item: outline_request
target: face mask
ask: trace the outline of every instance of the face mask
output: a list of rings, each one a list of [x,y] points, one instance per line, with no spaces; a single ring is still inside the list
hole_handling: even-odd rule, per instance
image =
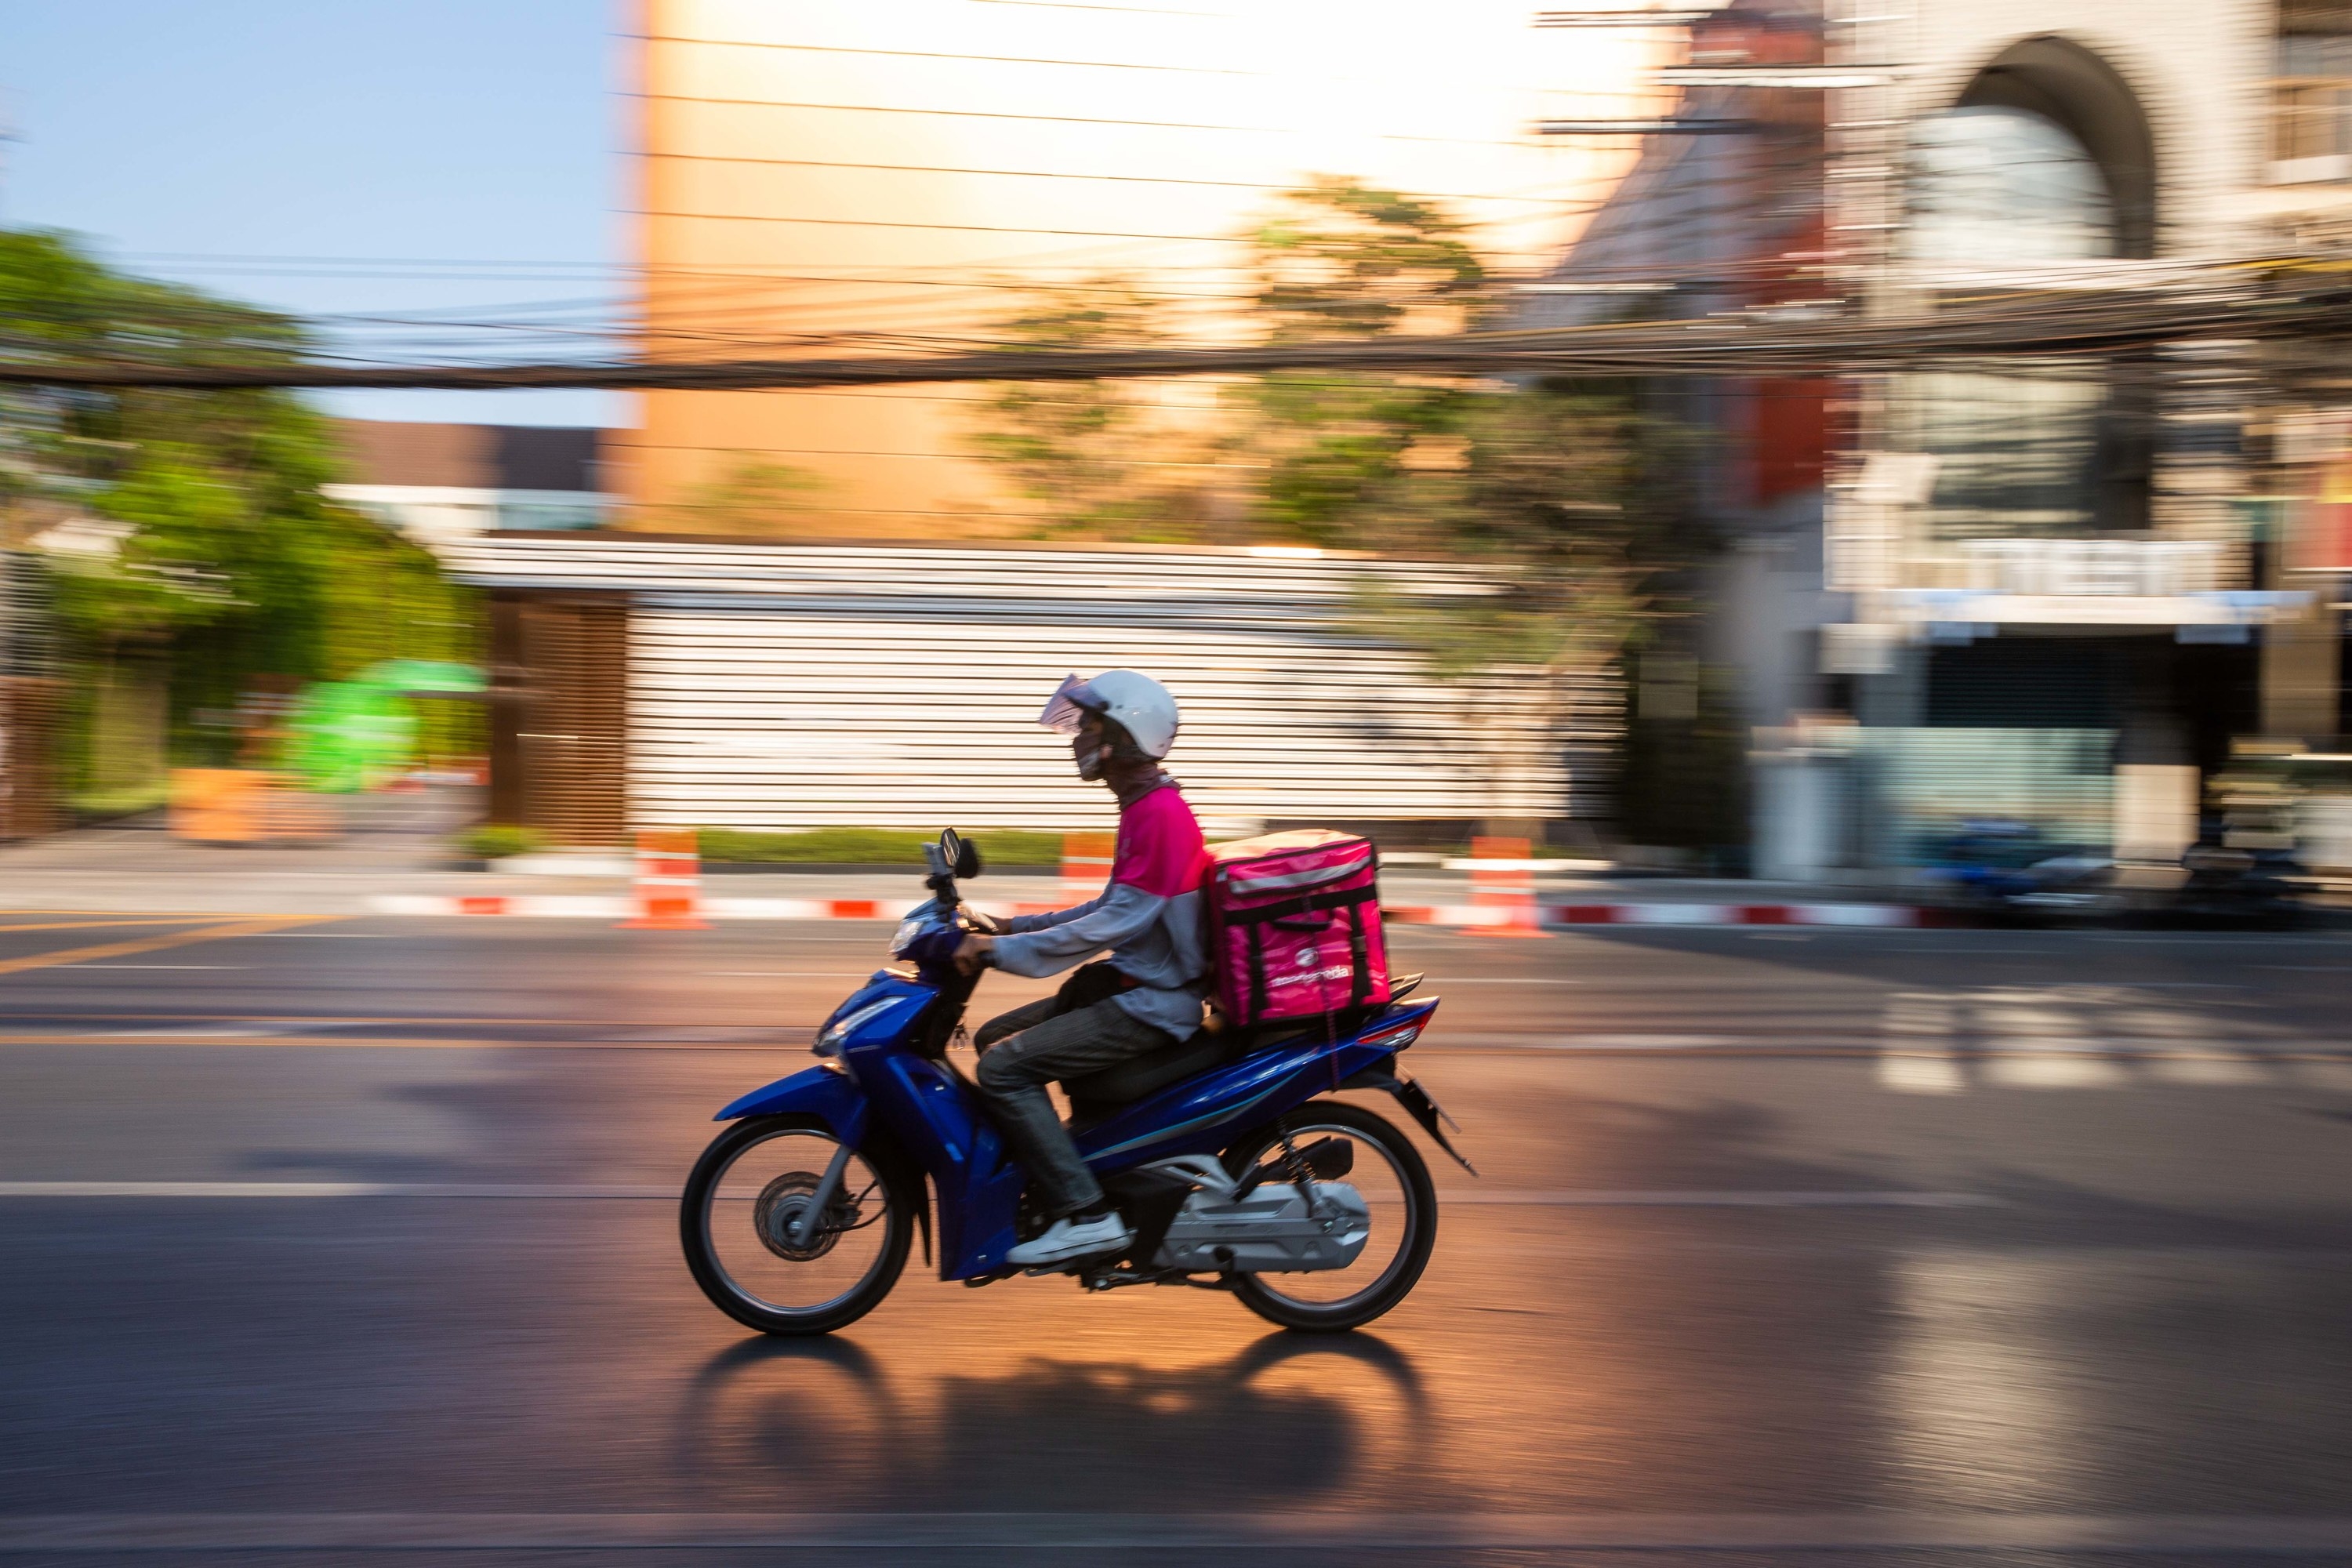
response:
[[[1079,778],[1086,782],[1096,782],[1101,778],[1109,748],[1098,733],[1090,735],[1082,731],[1073,742],[1073,752]]]

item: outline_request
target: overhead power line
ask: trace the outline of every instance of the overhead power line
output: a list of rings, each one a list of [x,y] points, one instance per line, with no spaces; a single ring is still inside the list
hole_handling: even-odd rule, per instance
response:
[[[1311,370],[1515,375],[1722,375],[1855,373],[1902,369],[1951,358],[2097,356],[2183,340],[2295,340],[2304,351],[2352,339],[2352,268],[2240,264],[2181,280],[2127,287],[1947,294],[1939,310],[1900,317],[1862,317],[1838,306],[1760,307],[1739,314],[1538,330],[1236,344],[1158,344],[1070,349],[941,338],[864,340],[879,352],[843,353],[842,340],[816,340],[796,354],[436,365],[250,357],[174,363],[128,358],[30,357],[35,341],[0,342],[0,383],[109,387],[560,388],[755,390],[979,382],[1133,379]]]

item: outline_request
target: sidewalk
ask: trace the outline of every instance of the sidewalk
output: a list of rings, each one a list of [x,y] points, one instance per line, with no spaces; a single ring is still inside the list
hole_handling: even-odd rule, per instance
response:
[[[354,797],[341,804],[347,828],[339,843],[311,847],[218,847],[176,841],[158,819],[0,847],[0,910],[213,914],[502,914],[620,920],[628,910],[627,862],[604,857],[568,874],[555,857],[534,857],[544,871],[453,869],[448,837],[476,811],[468,790],[438,789],[413,795]],[[1911,924],[1913,910],[1869,892],[1741,880],[1538,874],[1536,897],[1549,923]],[[706,874],[701,887],[707,916],[719,920],[895,919],[925,897],[918,868]],[[1468,875],[1413,866],[1382,876],[1383,900],[1394,921],[1456,925],[1496,922],[1492,910],[1472,910]],[[991,912],[1059,908],[1092,894],[1049,874],[1002,873],[977,878],[966,890]]]

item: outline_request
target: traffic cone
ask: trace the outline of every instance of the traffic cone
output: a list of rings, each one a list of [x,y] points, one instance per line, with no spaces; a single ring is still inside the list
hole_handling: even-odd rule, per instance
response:
[[[636,914],[620,924],[620,929],[650,930],[708,930],[699,913],[698,847],[693,829],[641,829],[638,834],[634,889]]]
[[[1492,923],[1479,923],[1469,928],[1474,933],[1492,936],[1528,937],[1542,935],[1538,918],[1528,839],[1480,837],[1473,839],[1471,862],[1472,906],[1499,910],[1501,919]]]
[[[1099,831],[1069,832],[1065,835],[1061,873],[1066,894],[1084,899],[1100,893],[1108,882],[1116,850],[1116,834]]]

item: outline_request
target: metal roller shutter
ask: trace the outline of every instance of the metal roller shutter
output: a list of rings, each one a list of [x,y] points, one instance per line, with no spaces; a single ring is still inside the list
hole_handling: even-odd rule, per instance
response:
[[[1210,552],[946,551],[574,542],[487,540],[459,563],[469,579],[508,586],[633,588],[629,623],[628,795],[634,823],[782,829],[824,826],[1089,827],[1111,821],[1109,802],[1071,775],[1066,742],[1034,722],[1061,677],[1127,665],[1166,680],[1184,707],[1184,728],[1171,763],[1212,830],[1244,831],[1267,819],[1351,821],[1564,816],[1589,804],[1567,772],[1570,749],[1598,750],[1615,727],[1604,681],[1561,689],[1518,671],[1441,683],[1411,653],[1345,634],[1365,574],[1390,574],[1419,595],[1483,593],[1475,579],[1451,568],[1356,561],[1268,561]]]

